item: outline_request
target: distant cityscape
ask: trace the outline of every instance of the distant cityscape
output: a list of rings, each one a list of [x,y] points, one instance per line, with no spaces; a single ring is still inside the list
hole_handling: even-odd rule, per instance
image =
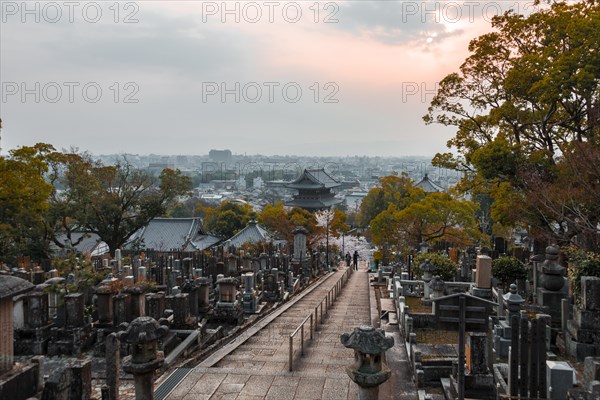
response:
[[[218,204],[222,201],[236,199],[245,200],[258,210],[268,203],[290,200],[295,191],[285,187],[284,184],[295,179],[306,169],[322,168],[342,184],[334,190],[336,197],[343,199],[343,207],[349,212],[357,211],[362,199],[372,187],[377,186],[379,178],[395,174],[406,174],[417,183],[426,176],[436,185],[445,190],[455,185],[462,176],[459,172],[431,165],[431,158],[423,156],[385,157],[352,156],[342,157],[280,156],[235,154],[229,149],[217,150],[213,149],[204,155],[167,155],[111,154],[94,156],[104,164],[111,164],[124,159],[141,169],[157,175],[164,169],[179,169],[193,179],[193,195],[207,203]]]

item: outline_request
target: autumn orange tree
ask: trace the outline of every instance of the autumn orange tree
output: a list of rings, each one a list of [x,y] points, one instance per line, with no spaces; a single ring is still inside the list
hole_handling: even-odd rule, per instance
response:
[[[393,244],[398,244],[413,248],[418,247],[420,243],[425,242],[432,244],[443,241],[457,245],[464,245],[471,244],[480,237],[478,223],[475,217],[476,203],[463,199],[458,199],[447,193],[429,193],[423,199],[414,202],[399,211],[393,203],[383,212],[373,219],[371,223],[371,234],[376,245]]]
[[[375,217],[387,209],[392,203],[398,209],[402,209],[411,203],[424,197],[424,193],[422,189],[414,186],[414,182],[405,174],[399,175],[392,175],[380,178],[378,186],[371,189],[361,203],[358,218],[358,222],[360,226],[364,227],[368,226]]]
[[[279,238],[287,240],[291,243],[293,239],[292,231],[299,226],[306,228],[309,233],[309,243],[314,236],[319,234],[323,230],[318,225],[314,214],[306,210],[296,207],[288,210],[282,202],[276,202],[274,205],[268,204],[258,213],[257,218],[258,222],[272,232]]]
[[[600,30],[600,2],[589,0],[571,4],[555,3],[527,17],[510,12],[493,18],[492,31],[471,41],[469,48],[471,54],[461,66],[459,72],[450,74],[443,79],[424,119],[427,124],[434,123],[456,127],[456,135],[447,143],[456,153],[437,154],[434,164],[464,171],[465,177],[458,188],[475,195],[489,195],[494,201],[491,206],[491,215],[496,222],[508,227],[524,227],[536,238],[563,244],[574,242],[588,249],[599,248],[597,229],[600,218],[597,194],[597,166],[600,162],[599,142],[600,122],[600,42],[596,39]]]

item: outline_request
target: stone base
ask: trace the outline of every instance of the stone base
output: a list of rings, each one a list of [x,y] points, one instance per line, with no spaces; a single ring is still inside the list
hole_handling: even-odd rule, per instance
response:
[[[493,299],[492,298],[492,290],[488,289],[473,287],[471,291],[472,295],[481,298],[489,300]]]
[[[565,353],[575,358],[579,361],[583,361],[587,357],[595,357],[600,356],[600,343],[595,344],[583,343],[576,341],[570,333],[571,332],[567,332],[557,338],[557,345],[561,352]]]
[[[0,399],[23,400],[31,398],[37,394],[38,386],[40,381],[39,376],[42,372],[36,362],[23,367],[17,372],[6,373],[0,376]]]
[[[561,301],[565,296],[564,292],[560,291],[550,291],[546,289],[539,287],[537,290],[537,305],[544,307],[544,312],[551,316],[552,324],[554,326],[560,326],[561,322]]]
[[[29,339],[15,339],[15,344],[14,349],[15,355],[45,355],[47,352],[49,338],[41,340]]]
[[[47,356],[62,355],[78,355],[80,354],[92,346],[96,340],[96,333],[89,326],[82,328],[52,328],[52,337],[48,344]]]
[[[574,305],[573,310],[573,321],[576,326],[581,329],[600,330],[600,311],[594,311],[584,310]]]
[[[596,344],[594,343],[600,344],[600,330],[594,330],[581,328],[577,327],[574,321],[568,321],[567,325],[567,329],[569,333],[573,338],[575,340],[579,342],[591,344]]]
[[[465,376],[465,398],[488,400],[497,400],[496,390],[492,373],[487,375]],[[446,399],[452,399],[457,398],[458,390],[458,383],[454,376],[450,375],[450,380],[441,379],[444,392]]]

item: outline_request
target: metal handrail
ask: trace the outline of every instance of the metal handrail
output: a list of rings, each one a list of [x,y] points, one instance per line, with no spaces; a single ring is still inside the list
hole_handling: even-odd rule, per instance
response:
[[[314,320],[313,317],[313,312],[311,312],[289,336],[289,371],[293,371],[293,340],[295,335],[299,332],[301,333],[301,356],[304,356],[304,326],[309,319],[310,321],[310,339],[313,340],[313,333],[316,329],[319,320],[318,317],[318,312],[320,307],[321,316],[320,322],[323,323],[323,304],[325,301],[325,314],[327,314],[329,309],[332,305],[347,282],[353,270],[352,268],[348,268],[344,274],[340,278],[328,292],[326,296],[321,301],[314,309]]]

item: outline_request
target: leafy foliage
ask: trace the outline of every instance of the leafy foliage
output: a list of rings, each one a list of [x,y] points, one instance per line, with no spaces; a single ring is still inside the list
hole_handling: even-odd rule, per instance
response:
[[[501,257],[492,261],[492,275],[499,281],[499,285],[503,287],[505,291],[508,290],[509,286],[517,280],[524,280],[527,278],[528,274],[526,266],[518,259],[510,256],[504,256],[506,257]]]
[[[393,203],[371,221],[371,232],[374,243],[381,246],[387,243],[391,244],[404,243],[410,247],[414,248],[424,241],[429,242],[444,241],[459,244],[468,244],[479,237],[478,224],[474,216],[478,206],[474,203],[463,199],[459,200],[446,193],[430,193],[420,200],[412,202],[399,211]]]
[[[568,277],[571,288],[578,302],[581,302],[581,278],[587,276],[600,277],[600,255],[592,252],[588,252],[572,246],[570,246],[563,250],[568,259],[569,264],[568,271]]]
[[[44,216],[48,209],[48,199],[54,187],[45,180],[45,175],[48,171],[47,158],[55,151],[52,146],[44,144],[37,144],[32,147],[24,147],[11,151],[8,157],[0,156],[0,261],[14,261],[20,254],[26,254],[35,258],[47,257],[49,251],[47,238],[48,234],[44,221]]]
[[[446,256],[436,253],[427,253],[423,254],[419,254],[414,258],[412,271],[417,279],[421,279],[423,275],[423,271],[421,270],[421,266],[428,258],[431,264],[435,267],[433,274],[434,276],[438,275],[445,281],[453,281],[456,275],[456,272],[459,266]]]
[[[400,176],[391,175],[379,179],[380,187],[376,187],[371,189],[361,203],[358,219],[359,224],[364,227],[368,226],[375,217],[387,209],[392,203],[398,211],[404,208],[413,202],[425,197],[423,190],[413,185],[413,181],[405,174]]]
[[[234,235],[242,229],[255,217],[255,213],[250,205],[244,203],[229,201],[224,201],[217,207],[204,209],[205,214],[204,219],[204,226],[210,233],[224,238],[228,238]]]
[[[426,123],[436,123],[456,127],[456,133],[447,146],[456,149],[460,155],[438,154],[434,159],[435,164],[463,171],[466,176],[458,186],[467,193],[490,195],[495,200],[490,210],[493,220],[509,227],[520,226],[529,229],[531,236],[564,244],[574,240],[587,249],[599,249],[597,229],[600,218],[599,202],[589,195],[598,192],[598,165],[600,161],[599,135],[600,129],[600,42],[594,38],[600,30],[600,4],[596,0],[571,3],[556,3],[527,17],[510,12],[494,17],[492,25],[495,30],[471,41],[469,48],[471,54],[460,67],[460,71],[449,75],[443,79],[424,119]]]

